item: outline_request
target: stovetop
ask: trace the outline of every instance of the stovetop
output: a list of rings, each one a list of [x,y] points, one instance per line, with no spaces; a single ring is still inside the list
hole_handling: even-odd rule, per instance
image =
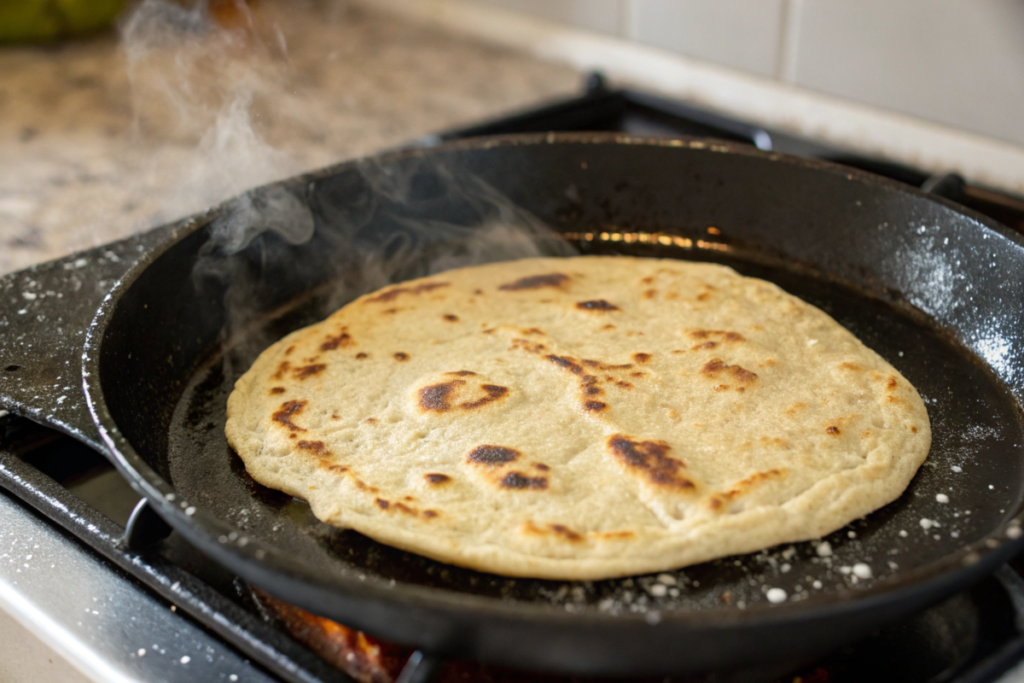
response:
[[[152,513],[105,459],[85,445],[24,419],[0,413],[0,487],[6,489],[0,507],[32,509],[24,528],[38,529],[44,518],[66,538],[57,540],[81,553],[78,541],[105,558],[107,576],[99,595],[81,596],[81,584],[67,583],[77,597],[67,600],[83,613],[77,626],[108,635],[92,639],[92,651],[75,656],[120,658],[122,675],[173,680],[270,680],[303,681],[352,680],[289,635],[278,621],[257,604],[249,587],[201,555]],[[994,681],[1024,657],[1024,558],[1018,558],[976,587],[812,663],[794,662],[785,676],[754,670],[734,674],[727,680],[875,681]],[[908,166],[872,159],[644,93],[610,89],[600,76],[592,75],[583,95],[497,120],[419,140],[417,144],[495,133],[579,130],[609,130],[653,136],[694,135],[727,139],[777,151],[836,161],[881,174],[950,198],[1024,232],[1024,199],[977,186],[955,174],[933,175]],[[17,597],[17,574],[38,575],[47,571],[38,565],[43,552],[22,533],[1,558],[18,571],[0,573],[0,592]],[[427,680],[436,670],[436,661],[416,655],[398,680]],[[519,681],[519,674],[475,669],[473,677]],[[144,644],[138,639],[153,631],[164,634]],[[133,608],[126,610],[127,597],[139,594]],[[698,680],[724,680],[712,674]]]

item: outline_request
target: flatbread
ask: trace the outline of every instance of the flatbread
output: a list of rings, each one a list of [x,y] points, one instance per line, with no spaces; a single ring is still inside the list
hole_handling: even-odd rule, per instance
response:
[[[824,535],[896,499],[927,456],[931,440],[928,415],[918,392],[896,370],[825,313],[776,287],[719,265],[626,257],[583,257],[564,259],[530,259],[455,270],[385,288],[355,300],[321,323],[292,333],[266,350],[236,385],[228,403],[227,438],[257,482],[307,500],[318,519],[437,560],[503,575],[558,579],[598,579],[664,570]]]

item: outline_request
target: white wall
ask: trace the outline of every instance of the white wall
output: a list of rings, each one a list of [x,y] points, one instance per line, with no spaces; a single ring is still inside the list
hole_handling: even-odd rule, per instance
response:
[[[579,27],[606,33],[779,80],[987,135],[1024,144],[1024,0],[475,0]]]

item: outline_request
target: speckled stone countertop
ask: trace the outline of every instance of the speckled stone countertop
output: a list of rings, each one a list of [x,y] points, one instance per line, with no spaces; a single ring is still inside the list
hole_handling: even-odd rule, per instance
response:
[[[112,34],[57,46],[0,48],[0,274],[119,238],[204,208],[257,184],[408,142],[421,136],[575,92],[580,88],[580,75],[572,69],[398,19],[361,4],[331,0],[264,1],[254,17],[234,20],[247,28],[205,30],[190,23],[190,15],[139,17],[121,31],[128,39]]]

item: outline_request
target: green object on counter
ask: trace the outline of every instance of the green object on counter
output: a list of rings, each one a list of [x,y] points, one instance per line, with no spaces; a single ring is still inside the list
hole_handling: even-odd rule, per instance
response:
[[[98,30],[111,24],[125,7],[127,0],[0,0],[0,44],[40,41],[50,41]]]

